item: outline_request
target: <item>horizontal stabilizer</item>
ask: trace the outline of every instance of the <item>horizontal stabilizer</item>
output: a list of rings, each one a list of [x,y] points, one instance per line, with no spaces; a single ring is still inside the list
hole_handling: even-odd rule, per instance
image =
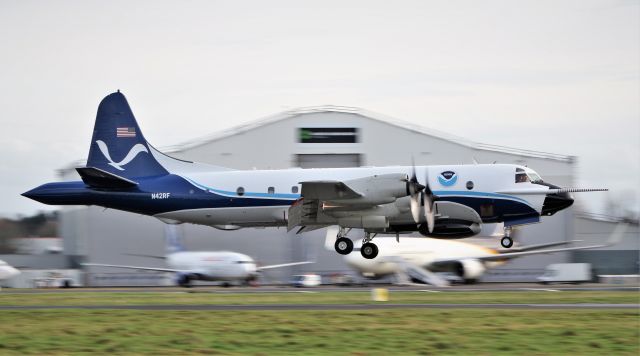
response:
[[[139,184],[130,180],[94,167],[80,167],[76,169],[84,183],[93,188],[106,189],[125,189],[134,187]]]

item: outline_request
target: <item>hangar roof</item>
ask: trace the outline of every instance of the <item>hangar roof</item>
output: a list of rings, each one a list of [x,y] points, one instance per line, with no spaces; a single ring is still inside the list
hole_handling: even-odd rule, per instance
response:
[[[180,144],[163,148],[167,152],[178,152],[203,145],[235,135],[243,133],[269,124],[294,117],[302,114],[332,112],[354,114],[414,132],[423,134],[449,141],[477,150],[491,151],[512,154],[522,156],[554,160],[573,163],[576,157],[572,156],[507,147],[480,143],[436,130],[427,128],[411,123],[384,115],[359,108],[353,107],[325,105],[327,106],[319,106],[296,108],[263,118],[209,135],[205,136]]]
[[[504,153],[527,157],[546,159],[570,163],[575,163],[575,156],[557,154],[481,143],[476,142],[460,137],[397,119],[392,117],[355,107],[325,105],[323,106],[316,106],[296,108],[217,132],[179,144],[163,147],[159,150],[166,153],[173,153],[183,151],[255,129],[273,123],[300,115],[312,113],[328,113],[332,112],[354,114],[414,132],[453,142],[472,149]],[[85,164],[86,160],[82,159],[60,169],[59,173]]]

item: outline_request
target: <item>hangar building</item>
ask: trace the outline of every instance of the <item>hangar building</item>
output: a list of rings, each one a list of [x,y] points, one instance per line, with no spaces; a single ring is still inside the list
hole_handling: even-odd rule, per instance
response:
[[[175,157],[237,169],[269,169],[409,165],[413,156],[417,165],[425,165],[482,162],[516,163],[533,167],[545,180],[561,186],[573,186],[576,157],[481,144],[421,127],[360,109],[347,107],[325,106],[291,110],[187,143],[162,150]],[[75,267],[81,262],[120,264],[163,267],[163,261],[134,255],[164,255],[163,223],[151,217],[93,207],[65,207],[61,214],[61,234],[64,238],[64,250]],[[271,270],[263,275],[266,282],[285,282],[291,275],[308,271],[326,275],[337,272],[350,272],[339,254],[324,249],[324,229],[298,235],[283,228],[243,229],[236,231],[223,231],[205,226],[182,224],[181,228],[188,250],[229,250],[248,254],[261,264],[273,264],[312,259],[318,263]],[[543,223],[530,226],[520,232],[518,238],[523,245],[573,239],[575,215],[572,208],[543,219]],[[517,259],[486,276],[487,280],[523,281],[535,279],[549,263],[569,262],[573,259],[567,252]],[[118,270],[101,267],[90,267],[86,282],[90,285],[168,284],[164,273]],[[74,168],[83,164],[77,163],[59,172],[62,180],[79,180]],[[493,238],[487,243],[499,248],[499,239]],[[142,130],[153,122],[141,120]],[[355,238],[358,232],[354,231],[348,236]]]

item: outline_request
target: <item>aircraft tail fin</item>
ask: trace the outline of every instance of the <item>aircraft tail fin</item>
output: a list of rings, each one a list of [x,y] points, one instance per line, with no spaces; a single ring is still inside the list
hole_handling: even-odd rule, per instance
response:
[[[177,252],[185,251],[183,239],[179,229],[178,225],[172,224],[166,224],[165,227],[166,251],[166,255]]]
[[[124,95],[118,91],[107,96],[99,104],[87,163],[87,167],[93,167],[125,178],[164,175],[169,172],[155,159],[152,149],[145,138]]]

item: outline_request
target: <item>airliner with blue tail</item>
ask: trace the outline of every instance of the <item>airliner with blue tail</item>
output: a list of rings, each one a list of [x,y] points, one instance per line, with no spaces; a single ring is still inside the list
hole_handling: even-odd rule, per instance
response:
[[[539,222],[541,217],[554,214],[574,204],[571,193],[606,190],[561,188],[546,182],[532,169],[520,165],[496,164],[338,168],[325,169],[237,170],[178,159],[165,155],[147,142],[124,95],[118,91],[105,97],[99,105],[86,166],[76,169],[82,180],[76,181],[47,183],[22,194],[27,197],[48,205],[93,205],[152,216],[170,224],[195,223],[230,230],[251,227],[271,227],[284,226],[299,233],[329,226],[339,226],[334,249],[339,253],[348,255],[353,249],[353,242],[346,235],[353,229],[365,230],[361,254],[368,259],[377,257],[378,248],[372,241],[376,234],[402,234],[417,231],[426,236],[441,238],[462,238],[478,234],[483,223],[504,223],[506,233],[501,242],[504,247],[511,247],[513,241],[509,235],[512,227]]]

